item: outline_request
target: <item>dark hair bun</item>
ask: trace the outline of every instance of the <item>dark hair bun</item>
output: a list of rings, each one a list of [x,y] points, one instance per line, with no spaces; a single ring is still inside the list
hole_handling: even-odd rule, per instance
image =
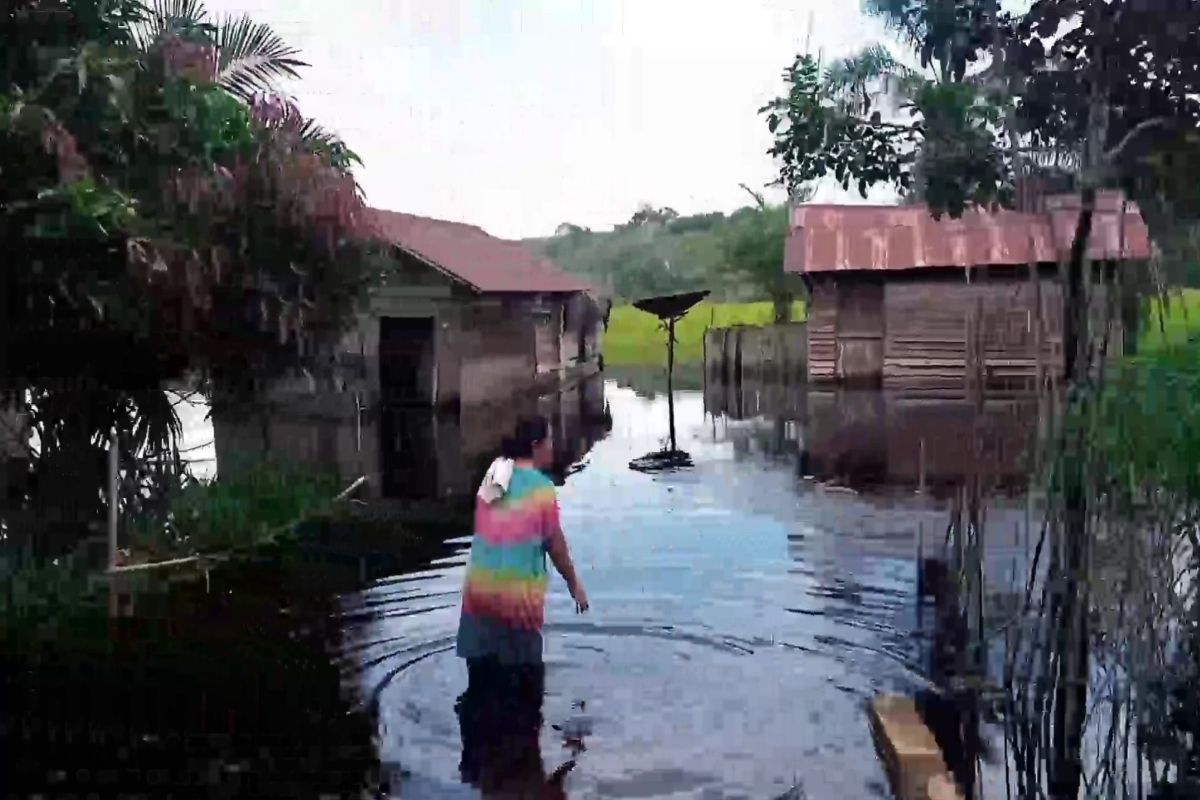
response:
[[[527,418],[522,418],[517,424],[512,436],[504,439],[501,445],[501,451],[503,456],[510,459],[527,459],[532,457],[534,447],[549,436],[550,428],[548,420],[542,416],[539,415]]]

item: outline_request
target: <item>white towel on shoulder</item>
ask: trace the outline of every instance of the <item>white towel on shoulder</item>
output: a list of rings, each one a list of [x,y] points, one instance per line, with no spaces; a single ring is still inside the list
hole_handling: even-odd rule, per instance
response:
[[[509,459],[501,457],[494,460],[487,471],[477,493],[479,497],[489,504],[493,503],[502,497],[507,492],[512,475],[514,463]]]

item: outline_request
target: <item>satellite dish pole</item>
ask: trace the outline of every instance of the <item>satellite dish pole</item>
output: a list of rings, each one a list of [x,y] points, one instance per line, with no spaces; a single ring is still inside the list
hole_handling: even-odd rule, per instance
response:
[[[690,456],[678,449],[675,424],[673,378],[676,337],[675,332],[676,323],[682,318],[698,303],[708,295],[708,291],[686,293],[649,298],[634,302],[634,306],[640,310],[658,317],[667,335],[667,390],[669,425],[669,449],[649,454],[630,463],[631,468],[643,471],[656,471],[692,465]]]

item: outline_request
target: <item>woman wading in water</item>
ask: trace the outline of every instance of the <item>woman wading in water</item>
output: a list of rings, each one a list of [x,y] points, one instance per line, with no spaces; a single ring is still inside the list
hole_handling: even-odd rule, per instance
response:
[[[546,555],[564,579],[580,614],[588,609],[588,598],[576,574],[560,524],[554,483],[541,471],[552,464],[553,446],[549,425],[544,417],[522,420],[485,477],[477,496],[473,540],[465,581],[456,650],[468,667],[468,689],[457,701],[463,740],[462,778],[467,782],[489,790],[512,780],[544,775],[537,738],[540,727],[544,679],[542,630],[547,582]],[[559,782],[565,773],[561,768],[555,773]]]

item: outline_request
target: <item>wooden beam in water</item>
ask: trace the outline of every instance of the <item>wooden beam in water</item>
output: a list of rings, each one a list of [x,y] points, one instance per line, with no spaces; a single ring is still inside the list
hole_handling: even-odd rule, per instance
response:
[[[894,796],[900,800],[962,800],[963,796],[950,773],[942,753],[932,733],[922,720],[911,698],[894,695],[879,695],[874,698],[869,707],[869,714],[877,748],[888,774]]]

